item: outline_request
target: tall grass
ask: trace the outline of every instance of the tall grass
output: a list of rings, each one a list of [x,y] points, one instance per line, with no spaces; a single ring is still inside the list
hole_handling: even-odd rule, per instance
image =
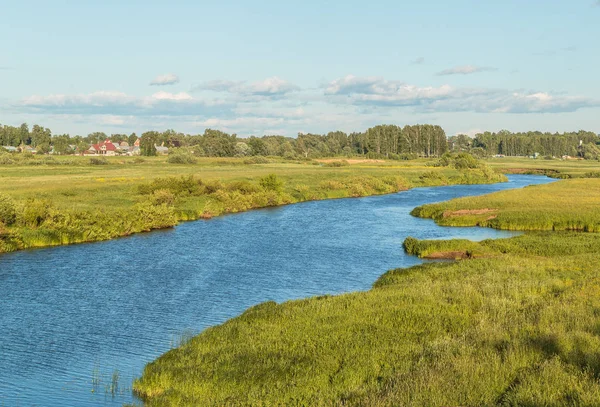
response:
[[[289,204],[309,200],[354,197],[397,192],[415,186],[430,185],[431,180],[418,178],[424,170],[413,165],[401,168],[384,163],[379,166],[346,166],[335,168],[298,164],[266,162],[264,166],[246,165],[242,159],[203,159],[192,165],[172,165],[159,158],[140,162],[132,158],[116,157],[102,158],[103,166],[92,165],[88,158],[82,156],[78,166],[58,165],[66,159],[51,157],[56,166],[45,167],[12,165],[2,169],[1,177],[6,177],[9,182],[0,184],[0,227],[6,232],[0,233],[0,253],[26,248],[105,240],[155,229],[171,227],[182,221],[201,219],[259,208]],[[499,180],[496,173],[485,174],[478,169],[472,173],[450,169],[429,170],[439,173],[454,183],[494,182]],[[260,158],[252,162],[265,163]],[[126,163],[137,163],[134,168]]]
[[[550,184],[533,186],[520,190],[511,190],[499,192],[481,197],[462,198],[443,203],[421,206],[412,211],[413,215],[421,217],[434,219],[438,224],[446,226],[472,226],[476,225],[509,230],[572,230],[590,232],[600,232],[600,179],[569,179]]]

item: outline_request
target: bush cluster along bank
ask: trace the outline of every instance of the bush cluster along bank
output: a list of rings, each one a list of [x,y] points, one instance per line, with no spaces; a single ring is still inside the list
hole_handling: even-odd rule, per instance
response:
[[[0,187],[0,253],[28,248],[105,240],[135,233],[174,226],[181,221],[212,217],[218,215],[312,200],[363,196],[392,193],[416,186],[452,184],[489,183],[505,180],[504,176],[467,157],[449,156],[442,162],[433,162],[437,167],[403,169],[385,166],[372,168],[346,165],[276,164],[246,164],[242,161],[225,162],[225,167],[213,161],[207,164],[212,173],[207,179],[200,176],[208,170],[200,165],[176,167],[164,176],[156,176],[166,164],[162,162],[140,163],[130,167],[125,163],[116,171],[121,174],[144,170],[151,182],[142,177],[107,178],[103,176],[111,170],[90,165],[73,167],[51,166],[43,169],[20,167],[14,168],[15,179],[36,179],[41,186],[28,190],[29,181],[16,185],[4,185],[6,193]],[[291,173],[289,168],[294,165],[300,168]]]
[[[404,243],[405,251],[423,257],[446,252],[464,260],[448,263],[432,263],[386,272],[368,292],[314,298],[277,304],[270,302],[253,307],[240,316],[208,330],[147,365],[142,376],[133,387],[149,406],[236,405],[442,406],[447,405],[500,406],[592,406],[600,404],[600,265],[600,235],[592,232],[532,232],[515,238],[474,242],[464,240],[422,241],[409,237]],[[580,224],[582,215],[591,226],[600,223],[595,179],[565,181],[423,207],[416,213],[453,213],[443,219],[466,218],[458,224],[477,224],[495,215],[512,228],[525,229],[548,223],[530,223],[552,207],[547,222],[563,225]],[[478,215],[469,214],[460,210],[480,210]]]

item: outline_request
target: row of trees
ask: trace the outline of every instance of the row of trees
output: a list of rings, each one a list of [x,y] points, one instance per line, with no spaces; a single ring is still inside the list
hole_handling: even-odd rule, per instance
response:
[[[397,126],[393,125],[379,125],[362,132],[347,133],[339,131],[323,134],[299,133],[297,137],[271,136],[240,138],[236,135],[210,129],[199,135],[191,135],[169,130],[163,132],[151,131],[141,134],[141,150],[143,155],[155,155],[154,145],[188,149],[198,156],[229,157],[238,156],[273,156],[315,158],[330,156],[366,156],[374,158],[439,157],[449,150],[472,152],[482,156],[501,154],[509,156],[524,156],[536,153],[546,156],[584,155],[586,151],[595,151],[592,147],[600,143],[600,138],[596,133],[583,131],[558,134],[537,132],[515,133],[504,130],[496,133],[488,132],[478,134],[473,138],[463,135],[448,137],[440,126],[430,125]],[[52,146],[55,153],[62,154],[77,152],[85,151],[89,146],[109,138],[116,143],[126,141],[132,146],[139,137],[135,134],[107,134],[100,132],[92,133],[84,137],[65,134],[52,136],[51,130],[35,124],[30,130],[26,123],[18,127],[0,125],[0,145],[29,145],[41,152],[48,152]]]
[[[447,151],[448,147],[445,131],[439,126],[421,125],[400,127],[393,125],[380,125],[369,129],[364,132],[348,134],[340,131],[330,132],[324,135],[299,133],[297,138],[278,136],[270,136],[242,138],[216,130],[208,129],[201,135],[185,135],[171,130],[164,132],[147,132],[142,134],[141,141],[142,154],[146,154],[152,145],[165,145],[171,147],[189,147],[198,155],[225,157],[238,156],[298,156],[306,158],[315,158],[329,156],[343,156],[366,155],[375,158],[396,158],[400,155],[407,154],[416,157],[439,157]]]
[[[448,141],[451,151],[479,151],[484,155],[530,156],[536,153],[545,156],[552,156],[559,157],[564,155],[585,157],[595,150],[600,141],[599,135],[593,132],[584,131],[560,133],[547,133],[537,132],[515,133],[504,130],[496,133],[488,132],[476,134],[474,138],[463,135],[451,136]]]

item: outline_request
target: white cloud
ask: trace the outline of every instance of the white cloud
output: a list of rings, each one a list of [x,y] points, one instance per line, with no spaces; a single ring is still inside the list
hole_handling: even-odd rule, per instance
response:
[[[249,96],[268,97],[272,98],[279,97],[300,89],[298,87],[278,77],[272,77],[264,80],[250,83],[238,81],[217,80],[206,82],[193,88],[194,91],[208,90],[218,92],[225,92],[242,96]]]
[[[419,65],[424,64],[425,60],[425,58],[423,57],[419,57],[415,59],[412,63],[414,65]]]
[[[173,85],[179,82],[180,80],[178,76],[174,74],[170,73],[162,75],[160,75],[153,79],[150,83],[151,86],[158,86]]]
[[[167,92],[162,91],[154,94],[150,97],[156,100],[169,100],[176,101],[193,100],[192,96],[187,93],[183,92],[182,92],[175,94]]]
[[[481,66],[467,65],[459,66],[443,70],[437,73],[438,76],[459,75],[465,75],[489,71],[495,71],[498,69],[491,67]]]
[[[446,84],[422,86],[379,77],[361,77],[349,75],[330,82],[317,89],[306,89],[300,92],[292,91],[297,88],[285,81],[273,78],[255,83],[215,81],[204,84],[205,89],[211,88],[218,95],[160,91],[144,96],[134,96],[118,91],[101,91],[85,94],[34,95],[7,106],[5,110],[15,117],[55,117],[57,123],[88,123],[90,131],[104,126],[142,130],[149,128],[174,128],[195,131],[200,127],[211,127],[244,135],[254,134],[259,135],[272,133],[276,130],[283,134],[293,136],[300,130],[317,132],[333,130],[356,131],[378,123],[412,123],[416,121],[427,122],[448,126],[459,113],[469,115],[468,128],[486,126],[472,118],[484,117],[488,120],[507,114],[571,113],[587,108],[600,107],[600,100],[581,96],[541,91],[457,87]],[[443,114],[447,123],[436,119]]]
[[[204,100],[196,99],[184,92],[179,93],[159,92],[147,97],[133,97],[122,92],[112,91],[101,91],[88,94],[70,95],[59,94],[44,96],[35,95],[26,98],[12,108],[17,110],[35,113],[106,115],[120,116],[124,115],[145,116],[161,115],[176,116],[212,114],[218,112],[222,113],[230,112],[231,105],[221,100]]]
[[[437,87],[420,87],[377,77],[357,77],[350,75],[332,82],[325,88],[325,95],[330,97],[331,102],[358,106],[395,107],[413,107],[416,111],[427,112],[467,112],[490,113],[544,113],[571,112],[587,107],[595,107],[600,106],[600,100],[577,96],[572,96],[542,92],[513,91],[498,89],[474,88],[455,88],[448,85],[444,85]]]

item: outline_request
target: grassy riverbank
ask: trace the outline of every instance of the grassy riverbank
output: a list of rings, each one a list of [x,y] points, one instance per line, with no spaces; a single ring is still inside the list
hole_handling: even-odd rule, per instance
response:
[[[600,179],[576,179],[562,180],[555,183],[528,187],[522,190],[508,190],[480,197],[468,197],[437,204],[425,205],[414,210],[412,215],[434,219],[439,225],[450,226],[472,226],[477,225],[499,229],[522,230],[574,230],[592,232],[600,232]]]
[[[590,406],[600,404],[600,266],[600,235],[593,233],[559,232],[537,232],[513,238],[477,243],[466,241],[422,241],[406,239],[406,251],[424,257],[437,253],[457,253],[466,260],[448,263],[430,263],[406,269],[392,270],[382,276],[368,292],[259,305],[220,326],[210,328],[180,348],[170,351],[148,366],[133,388],[152,406],[197,405],[317,405],[422,406],[439,405],[508,406]],[[446,210],[474,209],[499,209],[486,217],[506,215],[515,229],[526,229],[531,223],[517,223],[540,217],[547,208],[554,208],[550,217],[570,226],[580,221],[580,211],[591,224],[600,223],[600,214],[592,208],[600,204],[600,197],[592,191],[598,186],[590,179],[567,181],[454,201],[433,207]],[[588,190],[587,195],[574,195],[573,190]],[[465,205],[475,199],[477,205]]]
[[[102,160],[79,157],[32,158],[0,167],[0,204],[9,208],[13,215],[3,217],[0,207],[0,253],[28,248],[104,240],[146,231],[174,226],[181,221],[200,219],[258,208],[288,204],[310,200],[352,197],[391,193],[419,186],[500,182],[506,178],[483,165],[475,168],[456,169],[452,161],[446,166],[432,166],[436,160],[392,161],[358,160],[352,163],[337,159],[324,162],[257,158],[243,159],[202,159],[194,164],[172,164],[162,157],[150,158],[116,157]]]

